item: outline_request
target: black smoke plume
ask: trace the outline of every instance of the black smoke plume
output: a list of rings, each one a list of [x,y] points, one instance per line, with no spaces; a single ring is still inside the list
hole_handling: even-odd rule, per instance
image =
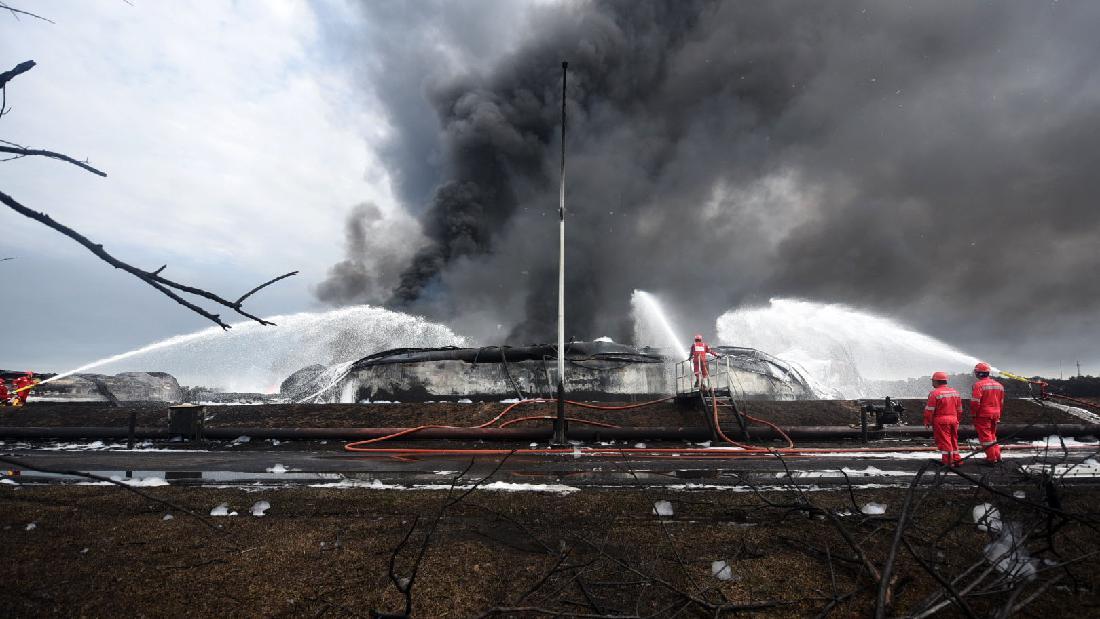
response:
[[[635,287],[659,293],[689,330],[705,330],[728,307],[791,295],[878,309],[975,352],[1053,358],[1082,353],[1081,335],[1100,336],[1099,210],[1100,100],[1099,4],[1090,2],[1027,3],[721,2],[582,2],[534,7],[494,19],[495,2],[463,2],[431,15],[421,4],[406,11],[366,3],[361,28],[377,33],[401,26],[401,42],[377,38],[366,52],[406,62],[364,71],[397,128],[393,163],[410,211],[418,213],[427,244],[401,268],[390,304],[426,313],[478,338],[527,342],[553,339],[556,297],[556,200],[561,60],[570,61],[567,181],[569,336],[630,338],[629,297]],[[499,33],[499,42],[485,43],[486,30]]]

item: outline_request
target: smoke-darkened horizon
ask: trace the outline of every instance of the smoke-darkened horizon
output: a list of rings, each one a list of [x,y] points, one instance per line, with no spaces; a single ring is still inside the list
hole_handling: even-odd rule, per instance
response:
[[[363,70],[370,91],[386,107],[395,132],[385,152],[406,210],[418,217],[424,241],[402,254],[407,244],[386,234],[364,235],[362,214],[349,218],[349,258],[317,290],[327,303],[383,302],[445,322],[472,336],[524,343],[552,340],[556,313],[556,233],[561,61],[569,60],[567,171],[569,336],[630,338],[629,301],[633,288],[657,291],[684,321],[712,327],[714,318],[732,306],[786,296],[847,303],[889,313],[948,340],[1017,337],[1021,347],[1048,336],[1065,343],[1100,332],[1097,236],[1100,214],[1092,203],[1100,184],[1092,165],[1100,151],[1100,83],[1094,66],[1100,43],[1093,31],[1100,9],[1093,3],[741,3],[673,2],[580,2],[497,11],[501,3],[362,5],[362,37],[349,39],[367,55],[386,53],[387,66],[367,63]],[[365,260],[372,252],[401,259]]]

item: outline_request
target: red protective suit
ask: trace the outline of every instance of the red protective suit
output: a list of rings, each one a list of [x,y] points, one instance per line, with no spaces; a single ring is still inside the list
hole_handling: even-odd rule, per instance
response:
[[[30,376],[19,376],[13,380],[13,387],[12,394],[13,404],[17,406],[21,406],[25,404],[28,398],[31,389],[21,389],[24,387],[32,387],[35,381]]]
[[[706,379],[709,375],[707,363],[707,353],[717,358],[719,355],[710,348],[708,344],[701,340],[694,341],[690,351],[693,367],[693,372],[697,380],[701,377]]]
[[[0,405],[5,405],[9,404],[10,397],[7,385],[3,379],[0,379]]]
[[[962,414],[962,399],[956,390],[945,384],[935,388],[929,394],[923,416],[924,424],[932,426],[936,443],[941,455],[942,464],[954,466],[961,462],[961,458],[958,443],[958,429]]]
[[[987,377],[979,380],[973,386],[970,410],[974,426],[987,460],[991,462],[999,462],[1001,458],[1001,447],[997,444],[996,429],[1002,414],[1004,397],[1004,387],[994,379]]]

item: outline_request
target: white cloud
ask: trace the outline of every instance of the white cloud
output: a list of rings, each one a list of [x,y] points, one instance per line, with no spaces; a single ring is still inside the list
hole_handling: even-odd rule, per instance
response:
[[[35,3],[34,10],[57,21],[56,26],[32,20],[0,19],[0,49],[5,59],[34,59],[39,66],[11,83],[8,94],[13,113],[0,120],[0,138],[88,158],[110,175],[104,180],[57,162],[23,160],[0,164],[0,180],[6,190],[29,207],[46,211],[123,255],[180,264],[183,269],[229,264],[241,270],[267,273],[296,267],[317,274],[340,258],[343,218],[351,205],[370,200],[392,216],[403,217],[391,194],[388,175],[366,144],[390,131],[381,115],[355,90],[341,68],[325,61],[313,8],[302,1],[170,3],[81,2],[56,0]],[[34,239],[55,233],[6,213],[4,226],[16,232],[14,244],[21,249],[41,248]]]

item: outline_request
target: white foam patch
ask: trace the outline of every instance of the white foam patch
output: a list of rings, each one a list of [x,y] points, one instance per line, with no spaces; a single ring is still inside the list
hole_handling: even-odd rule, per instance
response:
[[[674,511],[671,502],[664,500],[659,500],[654,503],[652,513],[655,515],[665,517],[670,517],[674,515]]]
[[[218,517],[234,516],[238,515],[236,511],[230,511],[227,503],[221,503],[210,510],[209,516]]]
[[[118,451],[130,453],[151,452],[178,452],[178,449],[152,447],[153,443],[146,442],[133,449],[127,449],[126,443],[105,443],[101,441],[95,441],[90,443],[61,443],[33,444],[24,442],[11,444],[9,447],[13,450],[28,451]],[[194,449],[186,449],[187,453],[207,452],[210,450]]]
[[[729,581],[735,579],[731,569],[731,568],[727,562],[723,560],[712,561],[711,568],[712,575],[718,579],[724,581]]]
[[[1052,435],[1042,439],[1029,442],[1031,445],[1051,449],[1059,449],[1064,446],[1067,447],[1089,447],[1094,448],[1100,451],[1100,443],[1079,441],[1072,437],[1063,437],[1056,435]]]
[[[866,515],[880,515],[885,514],[887,508],[887,504],[872,502],[868,502],[860,508],[862,513]]]
[[[789,485],[751,485],[747,484],[727,485],[689,483],[687,484],[660,485],[661,490],[670,490],[687,492],[704,491],[717,491],[738,493],[751,492],[825,492],[848,491],[848,485],[837,485],[821,486],[814,484],[803,486],[793,487]],[[866,489],[903,488],[909,485],[901,483],[895,484],[871,483],[867,484],[853,484],[852,487]]]
[[[387,484],[377,479],[369,481],[365,480],[345,479],[337,482],[312,484],[308,487],[321,488],[414,491],[423,490],[432,491],[467,490],[473,487],[473,484],[462,485],[438,484],[419,484],[409,485]],[[558,484],[541,484],[519,483],[497,481],[476,486],[478,490],[484,490],[502,492],[538,492],[560,494],[569,494],[580,491],[580,488]]]
[[[989,503],[983,503],[976,506],[972,509],[972,516],[975,523],[980,531],[991,531],[995,533],[1001,532],[1002,524],[1000,513],[996,507]]]
[[[1024,472],[1037,475],[1050,475],[1057,478],[1095,478],[1100,477],[1100,465],[1094,460],[1090,459],[1081,463],[1055,464],[1048,464],[1040,463],[1023,465],[1019,468]]]
[[[915,472],[909,471],[883,470],[873,466],[869,466],[863,469],[854,469],[845,467],[841,469],[811,470],[800,470],[782,471],[776,473],[776,478],[823,478],[842,477],[845,475],[850,478],[867,477],[912,476]]]
[[[111,476],[110,480],[130,486],[137,487],[149,487],[166,486],[170,484],[164,478],[156,476],[141,478],[125,478],[118,476]]]

